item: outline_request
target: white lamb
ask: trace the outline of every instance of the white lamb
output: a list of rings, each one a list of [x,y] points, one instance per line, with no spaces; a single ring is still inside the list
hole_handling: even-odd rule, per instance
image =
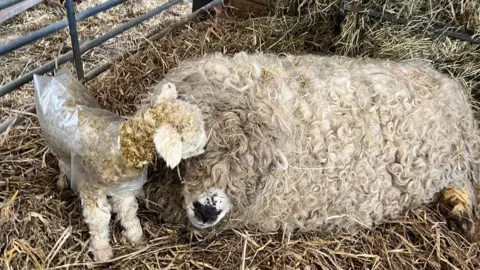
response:
[[[70,181],[72,189],[77,190],[82,200],[83,214],[91,236],[91,247],[96,261],[105,261],[114,256],[109,241],[109,224],[112,210],[117,214],[124,231],[124,236],[133,244],[141,244],[143,240],[143,231],[137,215],[138,206],[136,196],[146,180],[146,167],[154,158],[155,150],[166,162],[170,167],[174,167],[183,159],[202,153],[206,138],[201,113],[197,107],[177,99],[176,89],[170,84],[164,84],[161,93],[155,101],[155,105],[128,120],[99,107],[96,101],[82,84],[66,70],[60,70],[55,77],[34,75],[35,96],[37,112],[45,139],[49,147],[59,160],[60,169]]]
[[[382,60],[315,56],[311,55],[278,57],[274,55],[239,53],[232,57],[216,54],[184,62],[169,74],[155,87],[160,90],[165,83],[174,83],[181,97],[188,102],[198,104],[202,111],[209,140],[204,154],[185,161],[182,178],[183,188],[183,206],[190,221],[197,228],[213,227],[227,214],[229,226],[245,225],[252,228],[267,231],[280,229],[309,231],[314,230],[327,233],[338,231],[351,232],[363,226],[370,227],[397,216],[407,209],[434,201],[437,194],[442,194],[442,204],[453,212],[453,217],[474,219],[474,188],[480,172],[480,140],[477,122],[463,88],[456,82],[421,61],[397,62]],[[165,202],[166,194],[162,192],[164,183],[157,181],[146,188],[150,200]],[[465,232],[472,232],[472,222],[461,222]],[[163,216],[179,216],[164,211]],[[158,96],[159,90],[151,98]]]

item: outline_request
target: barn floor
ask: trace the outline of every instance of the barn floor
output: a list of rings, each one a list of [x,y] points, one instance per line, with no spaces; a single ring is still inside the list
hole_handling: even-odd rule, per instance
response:
[[[119,224],[112,224],[115,258],[105,264],[94,264],[88,251],[88,230],[81,217],[79,199],[70,191],[58,191],[55,184],[58,176],[58,168],[55,160],[45,144],[37,120],[33,117],[21,126],[10,130],[0,138],[0,264],[3,269],[251,269],[480,269],[480,249],[478,244],[469,242],[456,232],[448,229],[446,222],[433,208],[428,206],[408,212],[402,217],[371,230],[366,230],[354,236],[321,237],[313,234],[304,234],[289,236],[281,233],[263,234],[241,230],[192,232],[187,228],[179,225],[162,224],[156,220],[156,212],[160,209],[140,207],[140,216],[148,241],[147,246],[136,249],[124,244],[121,236]],[[192,24],[177,30],[136,55],[116,64],[112,69],[86,84],[103,106],[123,115],[128,115],[133,112],[140,96],[151,85],[182,60],[209,52],[222,51],[230,54],[241,50],[254,51],[299,53],[306,49],[311,50],[311,43],[306,36],[292,35],[271,27],[271,19],[253,19],[247,20],[222,17],[215,20]],[[0,99],[1,119],[17,113],[14,109],[32,102],[32,85],[27,85],[17,93]],[[0,75],[10,74],[18,76],[18,72],[2,63],[9,63],[26,67],[26,50],[11,58],[0,59]],[[123,41],[113,42],[111,46],[125,49],[135,45],[141,38],[138,33],[146,33],[156,26],[151,25],[125,36]],[[30,53],[35,56],[31,61],[36,63],[52,56],[60,44],[66,43],[59,33],[57,38],[50,41],[51,50],[42,54],[40,47]],[[85,56],[93,66],[110,57],[107,46]],[[293,22],[283,21],[278,24],[286,28],[293,26]],[[329,47],[317,44],[320,51]]]

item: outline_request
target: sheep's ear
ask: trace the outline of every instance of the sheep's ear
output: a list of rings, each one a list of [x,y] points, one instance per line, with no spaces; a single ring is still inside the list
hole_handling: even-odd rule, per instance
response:
[[[169,82],[165,84],[162,87],[160,95],[158,97],[159,100],[173,100],[177,99],[178,95],[176,88],[176,86],[172,83]]]
[[[153,138],[155,149],[159,156],[163,158],[169,167],[172,168],[176,167],[180,163],[182,156],[182,140],[180,135],[171,125],[164,124],[155,130]]]

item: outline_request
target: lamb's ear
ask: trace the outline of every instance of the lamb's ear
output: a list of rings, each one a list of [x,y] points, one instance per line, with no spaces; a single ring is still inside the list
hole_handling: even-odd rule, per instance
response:
[[[176,167],[180,163],[182,156],[182,140],[180,134],[171,126],[167,124],[163,124],[163,125],[156,129],[153,138],[155,149],[159,156],[163,158],[169,167],[172,168]]]
[[[161,92],[157,99],[157,101],[166,100],[173,100],[177,99],[178,95],[176,88],[176,86],[172,83],[168,82],[162,86]]]

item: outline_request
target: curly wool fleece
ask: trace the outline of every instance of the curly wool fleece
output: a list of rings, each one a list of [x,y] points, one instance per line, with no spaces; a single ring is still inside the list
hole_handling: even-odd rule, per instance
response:
[[[472,180],[478,181],[480,139],[476,121],[465,91],[459,84],[428,65],[418,61],[402,62],[307,55],[279,57],[274,55],[238,53],[232,57],[216,54],[184,62],[166,76],[157,89],[167,82],[175,83],[182,99],[195,103],[202,109],[209,138],[205,155],[185,160],[183,180],[185,205],[189,205],[200,194],[213,187],[224,189],[229,196],[233,205],[228,217],[228,227],[240,225],[267,231],[282,229],[318,230],[329,233],[335,230],[351,231],[360,225],[371,226],[398,215],[407,209],[432,201],[437,193],[447,186],[467,188],[468,192],[473,192]],[[158,94],[154,91],[152,99]],[[151,196],[169,196],[157,194]]]

